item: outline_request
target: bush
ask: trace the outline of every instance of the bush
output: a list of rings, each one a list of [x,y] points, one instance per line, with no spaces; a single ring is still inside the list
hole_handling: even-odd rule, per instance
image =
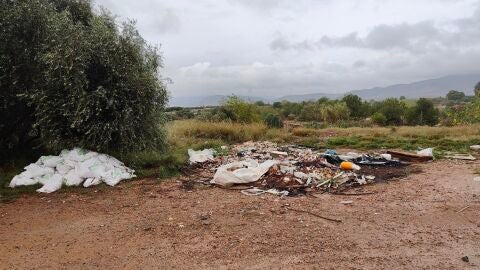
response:
[[[303,121],[314,121],[332,123],[336,123],[340,121],[347,120],[350,114],[348,107],[343,103],[333,102],[335,103],[310,103],[305,105],[302,110],[299,118]]]
[[[377,112],[373,114],[371,118],[374,123],[381,126],[385,126],[387,123],[387,118],[382,113],[378,112]]]
[[[140,36],[132,23],[126,23],[119,29],[112,16],[104,13],[100,15],[94,14],[88,1],[49,0],[33,0],[31,1],[2,1],[0,18],[0,69],[3,75],[1,83],[2,101],[2,112],[24,112],[10,118],[2,118],[2,126],[13,129],[19,139],[11,140],[10,147],[13,149],[22,143],[21,135],[29,134],[33,137],[40,137],[43,144],[51,148],[58,148],[79,146],[99,151],[122,151],[163,146],[164,137],[162,129],[163,111],[167,99],[165,86],[157,75],[161,60],[155,47],[148,46]],[[19,121],[25,126],[16,126]]]
[[[434,106],[432,101],[424,98],[420,98],[417,102],[415,106],[408,109],[407,112],[407,122],[411,125],[428,125],[432,126],[437,124],[439,120],[439,114],[438,110]]]
[[[283,123],[282,119],[278,116],[273,114],[267,114],[264,119],[265,124],[269,127],[272,128],[281,128],[283,127]]]
[[[251,123],[260,121],[260,116],[258,111],[256,105],[248,103],[239,98],[240,97],[232,96],[222,105],[225,109],[233,114],[233,121],[241,123]]]
[[[386,120],[386,124],[391,125],[400,125],[404,122],[403,121],[405,115],[406,107],[405,103],[395,98],[388,98],[379,104],[379,112],[383,114],[384,117],[385,115]]]

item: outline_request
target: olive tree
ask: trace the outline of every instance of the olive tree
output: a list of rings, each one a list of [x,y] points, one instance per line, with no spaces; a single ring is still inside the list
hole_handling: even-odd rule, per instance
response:
[[[138,150],[163,146],[164,136],[163,127],[163,112],[167,99],[166,89],[159,72],[161,65],[161,58],[156,47],[148,45],[139,34],[133,22],[127,22],[119,26],[112,16],[105,12],[98,14],[94,13],[88,1],[61,0],[46,0],[14,1],[0,1],[0,86],[1,90],[0,111],[2,117],[0,124],[2,136],[0,140],[8,141],[7,145],[2,141],[0,152],[5,148],[13,150],[25,144],[21,143],[35,137],[46,147],[55,148],[79,146],[101,151],[115,151]]]

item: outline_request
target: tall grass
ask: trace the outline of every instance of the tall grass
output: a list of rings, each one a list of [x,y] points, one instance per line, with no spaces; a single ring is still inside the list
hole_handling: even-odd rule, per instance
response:
[[[216,139],[224,141],[228,143],[235,143],[261,139],[266,133],[268,128],[265,124],[261,123],[244,124],[228,122],[206,122],[194,120],[186,120],[184,121],[177,121],[172,124],[170,128],[170,138],[173,140],[184,138],[191,139]]]

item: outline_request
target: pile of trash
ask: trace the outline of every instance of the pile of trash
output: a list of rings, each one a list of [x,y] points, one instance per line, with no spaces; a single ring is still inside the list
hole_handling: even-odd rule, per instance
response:
[[[36,192],[49,193],[59,190],[63,185],[70,186],[78,186],[82,185],[86,187],[97,185],[103,182],[111,186],[117,185],[120,181],[136,177],[133,170],[127,167],[117,159],[111,156],[78,148],[71,150],[63,150],[59,156],[43,156],[35,163],[28,165],[22,173],[14,177],[10,183],[10,187],[25,186],[40,184],[44,185]]]
[[[398,170],[403,171],[408,164],[396,159],[390,154],[368,154],[348,153],[342,156],[332,149],[322,153],[311,149],[292,145],[280,147],[271,142],[248,142],[243,144],[233,146],[229,154],[215,157],[215,151],[211,149],[199,151],[189,150],[191,164],[185,172],[187,176],[203,177],[201,181],[225,187],[238,186],[244,186],[242,193],[249,195],[268,193],[279,195],[293,195],[316,191],[323,192],[339,193],[349,188],[360,186],[375,182],[376,175],[362,172],[362,168],[369,168],[368,172],[382,173],[382,170]],[[207,158],[201,158],[205,153],[209,154]],[[200,163],[196,160],[205,160]],[[370,169],[375,166],[375,170]]]

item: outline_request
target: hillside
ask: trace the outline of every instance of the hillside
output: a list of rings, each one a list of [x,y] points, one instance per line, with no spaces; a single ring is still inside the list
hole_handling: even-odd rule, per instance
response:
[[[392,85],[384,87],[377,87],[368,89],[354,90],[350,92],[355,94],[366,100],[382,100],[387,98],[404,96],[410,99],[415,99],[421,97],[436,97],[445,96],[451,90],[463,91],[468,95],[472,95],[473,91],[474,85],[480,81],[480,74],[470,74],[468,75],[452,75],[439,78],[420,81],[409,83]],[[307,94],[291,95],[271,98],[265,97],[241,96],[239,97],[252,102],[258,101],[271,102],[285,100],[295,102],[314,100],[324,97],[331,99],[341,98],[346,92],[337,89],[337,94],[317,93]],[[209,95],[205,96],[197,96],[177,97],[173,96],[170,101],[170,106],[192,107],[201,106],[214,106],[219,104],[228,97],[226,95]]]

